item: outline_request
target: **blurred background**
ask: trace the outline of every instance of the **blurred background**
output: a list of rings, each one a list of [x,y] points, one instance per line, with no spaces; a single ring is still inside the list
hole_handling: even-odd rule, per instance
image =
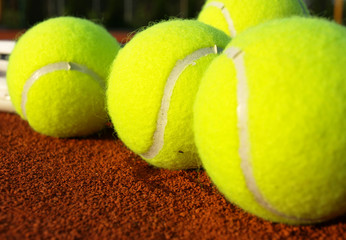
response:
[[[0,29],[24,29],[30,27],[36,23],[50,17],[65,15],[71,15],[90,19],[99,22],[109,29],[133,30],[146,25],[150,22],[172,17],[195,18],[206,0],[0,0]],[[304,0],[313,15],[322,16],[331,19],[335,18],[339,23],[345,23],[344,18],[345,17],[344,10],[342,6],[345,0]]]

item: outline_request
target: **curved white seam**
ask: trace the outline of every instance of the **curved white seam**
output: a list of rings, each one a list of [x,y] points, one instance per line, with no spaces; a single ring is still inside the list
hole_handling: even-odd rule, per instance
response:
[[[230,47],[224,51],[227,57],[233,61],[236,69],[237,87],[237,101],[238,105],[237,110],[238,122],[239,148],[239,154],[241,161],[241,168],[244,175],[246,184],[249,190],[255,198],[256,202],[269,211],[278,216],[288,219],[293,220],[304,221],[309,222],[317,219],[312,219],[298,218],[293,216],[289,216],[281,212],[276,209],[265,199],[257,185],[256,182],[253,171],[253,167],[251,163],[251,145],[249,132],[248,125],[248,105],[249,91],[247,82],[246,71],[244,61],[244,52],[239,49],[234,47]]]
[[[47,65],[41,68],[34,72],[31,76],[26,82],[23,88],[21,106],[22,112],[24,119],[27,119],[26,110],[25,105],[26,107],[28,93],[33,84],[41,77],[46,74],[57,71],[62,70],[70,71],[71,70],[77,71],[83,73],[84,73],[90,76],[98,82],[102,88],[105,88],[105,84],[101,77],[96,73],[88,68],[82,65],[76,63],[68,62],[57,62],[59,63],[55,63]]]
[[[229,30],[232,37],[235,37],[237,34],[234,24],[234,23],[230,14],[230,13],[226,7],[224,3],[215,1],[211,1],[213,2],[209,2],[206,6],[206,8],[209,7],[215,7],[221,10],[222,13],[228,25],[228,30]]]
[[[217,54],[218,50],[217,46],[212,47],[200,49],[194,52],[183,59],[177,61],[168,78],[165,86],[163,96],[161,100],[161,105],[160,107],[156,124],[156,129],[153,135],[153,142],[147,152],[140,154],[143,158],[147,159],[151,159],[155,157],[159,153],[163,147],[164,143],[164,136],[165,130],[167,123],[167,119],[168,111],[170,106],[170,102],[175,85],[180,76],[186,68],[190,65],[194,65],[197,60],[210,54]]]

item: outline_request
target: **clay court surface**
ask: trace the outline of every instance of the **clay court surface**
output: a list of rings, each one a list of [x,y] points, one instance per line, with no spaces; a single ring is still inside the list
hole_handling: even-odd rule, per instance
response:
[[[158,169],[151,167],[126,148],[114,134],[111,127],[98,134],[87,138],[59,139],[44,136],[31,130],[27,123],[14,114],[0,113],[0,239],[208,239],[346,239],[346,216],[323,224],[308,226],[290,226],[282,224],[273,224],[246,213],[228,202],[220,195],[203,170],[173,171]]]

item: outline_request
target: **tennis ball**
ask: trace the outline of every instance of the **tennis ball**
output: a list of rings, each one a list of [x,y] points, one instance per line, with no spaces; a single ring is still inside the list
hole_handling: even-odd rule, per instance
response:
[[[233,37],[248,28],[272,19],[288,17],[294,15],[309,15],[309,11],[302,0],[273,0],[269,1],[263,0],[207,0],[198,17],[198,20],[222,30],[229,35]]]
[[[180,169],[195,168],[199,166],[200,162],[193,139],[192,124],[193,104],[200,80],[207,66],[217,55],[219,48],[224,48],[231,39],[221,31],[195,20],[171,20],[154,25],[139,33],[120,51],[113,65],[108,83],[107,96],[107,103],[110,116],[119,137],[125,144],[129,148],[140,156],[153,166],[171,169]]]
[[[9,59],[7,74],[7,80],[10,96],[17,113],[26,120],[33,129],[43,134],[56,137],[71,137],[88,135],[96,132],[103,128],[108,119],[105,107],[105,82],[111,64],[120,48],[118,42],[102,27],[88,20],[71,17],[60,17],[47,20],[38,24],[30,29],[20,37]]]
[[[304,224],[324,221],[346,213],[346,83],[344,68],[346,64],[346,28],[323,19],[294,17],[286,19],[271,21],[248,30],[234,38],[221,55],[214,60],[206,72],[200,86],[194,107],[194,126],[196,143],[203,165],[211,179],[226,198],[249,212],[268,220],[293,224]]]

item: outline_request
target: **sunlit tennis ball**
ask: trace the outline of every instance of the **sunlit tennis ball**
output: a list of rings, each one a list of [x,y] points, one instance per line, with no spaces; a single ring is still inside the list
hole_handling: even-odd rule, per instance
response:
[[[155,166],[171,169],[199,168],[200,162],[195,146],[192,128],[192,108],[201,77],[208,66],[220,50],[226,46],[230,39],[226,34],[210,26],[195,20],[173,20],[154,25],[139,33],[120,51],[114,63],[110,76],[107,92],[108,109],[111,119],[120,138],[130,149]]]
[[[102,27],[88,20],[71,17],[60,17],[47,20],[33,27],[21,36],[10,57],[7,74],[7,79],[10,95],[15,108],[22,118],[26,120],[33,129],[45,135],[60,137],[85,136],[96,132],[102,129],[107,121],[107,115],[105,107],[105,83],[110,66],[120,47],[117,41]]]
[[[309,12],[303,0],[272,0],[268,1],[264,0],[207,0],[198,17],[198,20],[211,25],[222,30],[229,35],[233,37],[248,28],[259,24],[269,20],[297,15],[309,15]]]
[[[219,190],[231,201],[253,214],[272,221],[295,224],[321,222],[346,213],[346,79],[345,75],[346,57],[346,29],[335,23],[320,19],[295,17],[288,19],[272,21],[248,30],[234,38],[221,55],[212,62],[201,82],[194,109],[194,126],[196,143],[205,169]]]

